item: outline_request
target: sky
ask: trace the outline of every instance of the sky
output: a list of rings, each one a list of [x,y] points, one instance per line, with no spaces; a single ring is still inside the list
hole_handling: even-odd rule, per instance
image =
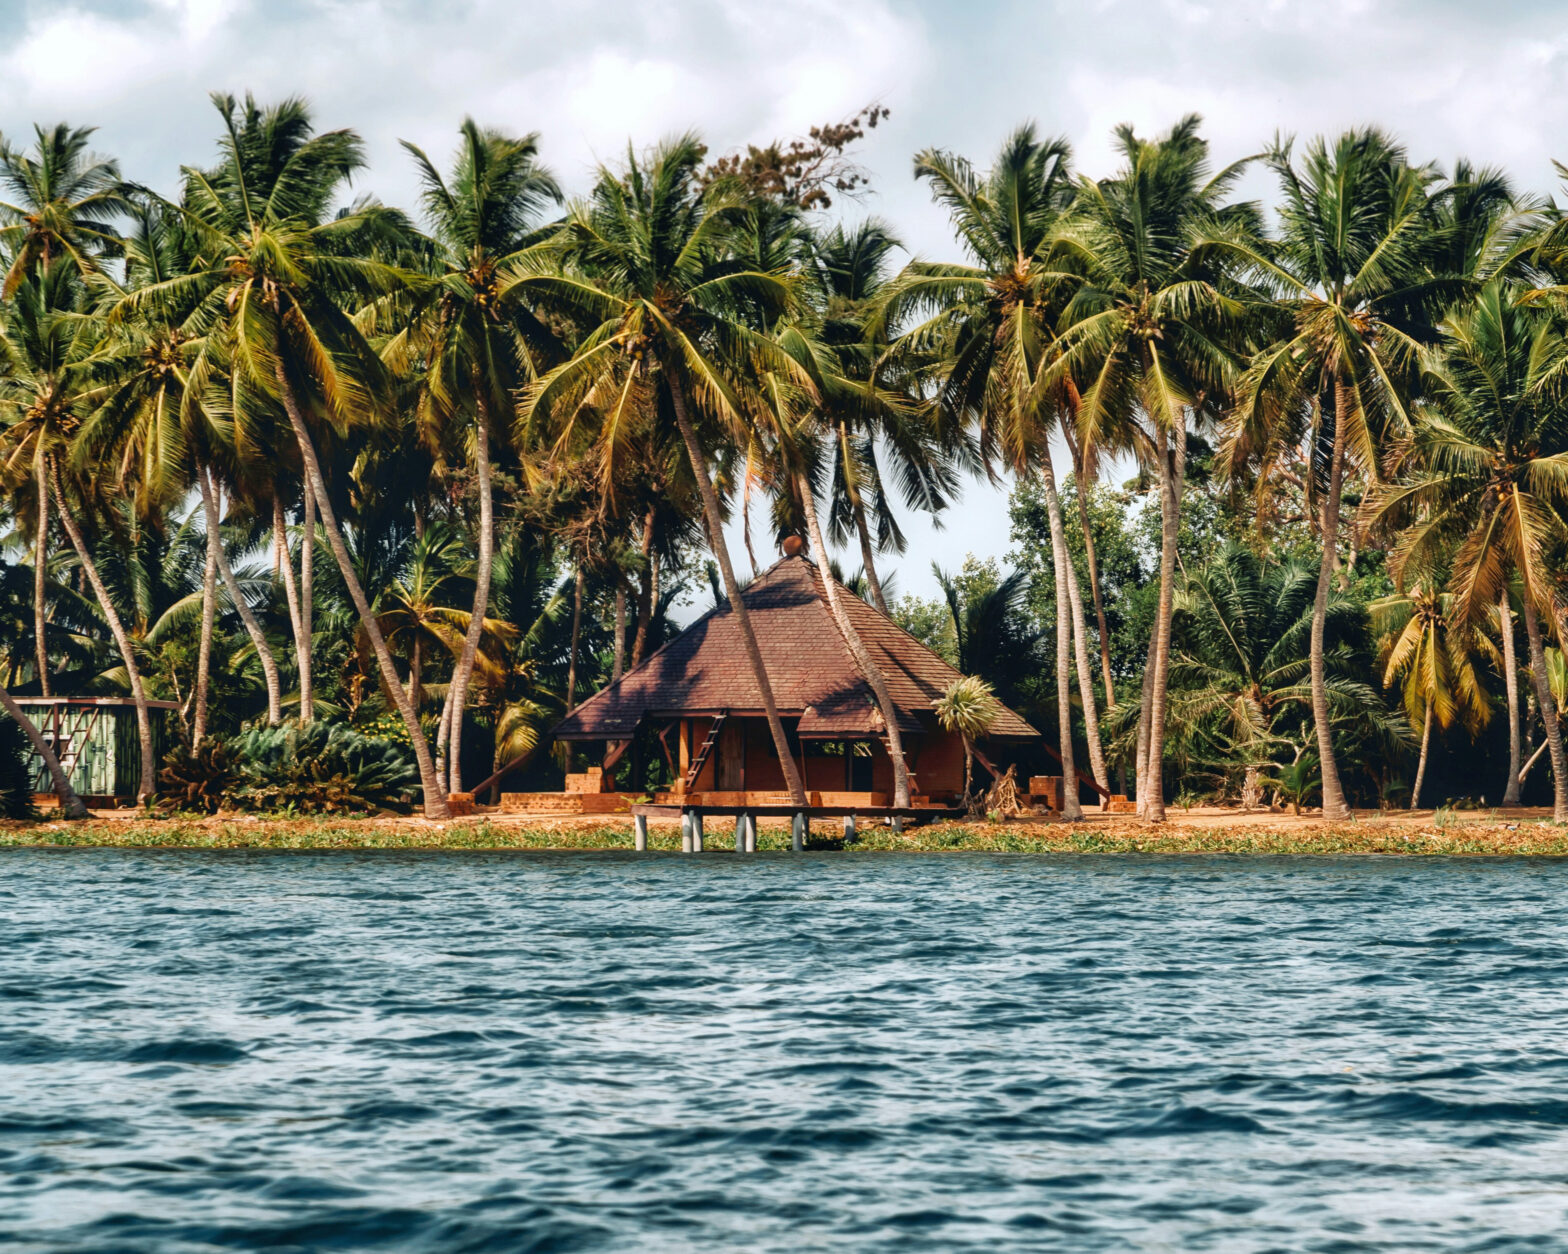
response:
[[[1151,134],[1196,111],[1220,163],[1252,155],[1278,132],[1308,136],[1375,121],[1403,138],[1413,157],[1450,166],[1457,156],[1505,167],[1522,189],[1557,192],[1554,156],[1568,161],[1568,6],[1550,0],[992,0],[576,0],[548,5],[531,0],[0,0],[0,133],[23,140],[34,122],[97,125],[96,146],[120,158],[126,177],[173,191],[179,165],[211,160],[218,126],[207,93],[307,96],[322,127],[352,126],[365,137],[371,166],[357,189],[411,207],[416,182],[399,139],[416,141],[443,165],[463,116],[511,132],[539,131],[543,157],[571,192],[586,189],[594,168],[673,133],[696,128],[717,152],[796,134],[880,100],[892,113],[858,150],[874,191],[833,211],[851,219],[874,213],[889,220],[914,256],[958,258],[944,219],[911,175],[911,156],[929,146],[961,153],[983,168],[1011,129],[1026,119],[1073,142],[1078,168],[1091,176],[1113,173],[1112,127],[1126,121]],[[975,482],[938,530],[922,517],[905,519],[909,552],[890,562],[900,592],[935,595],[930,563],[956,568],[967,554],[1003,557],[1009,547],[1006,488]],[[1244,180],[1240,194],[1267,199],[1272,189],[1260,171]]]

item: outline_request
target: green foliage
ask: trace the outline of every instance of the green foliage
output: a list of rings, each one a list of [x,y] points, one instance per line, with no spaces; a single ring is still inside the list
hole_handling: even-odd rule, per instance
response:
[[[22,728],[7,715],[0,713],[0,818],[18,820],[38,817],[32,801],[33,790],[28,767],[31,754],[31,747]]]
[[[922,598],[912,594],[907,594],[890,605],[891,617],[898,626],[942,657],[953,666],[958,665],[957,639],[950,610],[944,601]]]
[[[169,809],[202,811],[211,814],[229,804],[245,778],[238,755],[231,740],[217,737],[206,737],[194,748],[179,744],[167,755],[158,776],[161,807]]]
[[[1322,785],[1316,754],[1306,751],[1291,763],[1277,767],[1268,782],[1272,783],[1283,797],[1291,802],[1295,813],[1299,815],[1301,808]]]
[[[364,734],[340,723],[317,722],[303,726],[253,727],[227,739],[208,738],[194,752],[182,746],[169,755],[158,780],[170,808],[204,810],[211,814],[222,808],[267,812],[280,811],[324,814],[362,812],[385,808],[407,810],[419,780],[408,746]]]

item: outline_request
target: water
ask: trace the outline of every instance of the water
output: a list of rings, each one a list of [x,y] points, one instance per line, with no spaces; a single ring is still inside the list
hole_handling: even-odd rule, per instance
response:
[[[1568,1250],[1567,866],[1539,862],[843,856],[454,855],[69,851],[0,854],[0,1247],[56,1251],[381,1250],[399,1251]]]

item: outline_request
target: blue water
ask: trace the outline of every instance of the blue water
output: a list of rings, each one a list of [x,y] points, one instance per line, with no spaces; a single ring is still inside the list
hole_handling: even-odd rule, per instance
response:
[[[57,1251],[380,1250],[398,1251],[1568,1250],[1568,866],[1526,861],[1043,858],[1039,857],[460,855],[62,851],[0,854],[0,1247]]]

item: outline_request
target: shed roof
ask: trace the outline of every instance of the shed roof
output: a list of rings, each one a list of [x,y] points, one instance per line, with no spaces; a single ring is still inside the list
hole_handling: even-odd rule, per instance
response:
[[[885,729],[871,693],[830,613],[820,571],[803,557],[786,557],[758,577],[742,593],[780,713],[800,719],[799,734],[818,738],[877,735]],[[623,739],[630,736],[644,717],[718,713],[762,714],[763,705],[734,615],[727,605],[709,612],[640,665],[581,704],[553,730],[561,739]],[[930,712],[938,696],[961,672],[863,600],[844,589],[842,597],[848,615],[886,681],[903,730],[922,731],[917,714]],[[1032,738],[1039,734],[1020,716],[1000,704],[991,735],[1004,738]]]

